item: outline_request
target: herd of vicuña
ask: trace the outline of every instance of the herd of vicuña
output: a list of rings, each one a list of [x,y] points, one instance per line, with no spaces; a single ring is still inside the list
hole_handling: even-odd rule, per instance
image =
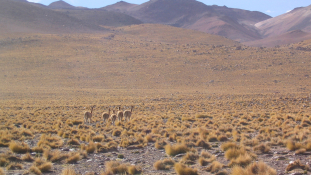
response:
[[[108,112],[103,112],[102,115],[103,120],[104,124],[110,120],[114,126],[116,119],[118,119],[120,123],[123,119],[124,117],[124,121],[130,121],[134,106],[131,106],[130,110],[121,111],[121,107],[118,107],[118,110],[116,114],[116,110],[112,110],[112,114],[110,114],[111,110],[112,109],[108,108]],[[87,123],[92,123],[93,108],[94,110],[95,106],[93,106],[92,105],[90,113],[89,111],[86,111],[84,114],[84,122]]]

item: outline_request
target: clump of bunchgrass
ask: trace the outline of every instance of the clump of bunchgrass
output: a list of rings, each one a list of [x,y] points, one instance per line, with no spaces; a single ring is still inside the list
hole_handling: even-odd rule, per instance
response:
[[[6,167],[7,170],[21,170],[23,167],[23,165],[19,163],[14,162],[12,163],[11,163],[8,165]]]
[[[65,162],[71,164],[77,163],[78,161],[82,159],[82,155],[81,157],[80,153],[73,153],[69,155],[67,159],[65,159]]]
[[[153,164],[155,165],[153,165],[156,170],[168,170],[172,168],[170,167],[173,167],[175,163],[175,161],[173,159],[169,158],[162,160],[158,160],[158,161]]]
[[[75,170],[69,167],[70,168],[67,168],[63,169],[61,175],[76,175],[76,174]]]
[[[234,166],[238,166],[236,165],[244,167],[248,165],[252,162],[253,159],[249,154],[245,153],[247,154],[242,154],[240,155],[236,158],[231,160],[229,164],[227,165],[232,167]]]
[[[14,142],[16,141],[11,141],[10,145],[9,146],[10,150],[15,153],[24,154],[28,152],[30,152],[30,147],[28,146],[29,145],[23,142],[21,143]]]
[[[239,148],[239,147],[236,143],[232,142],[225,142],[227,143],[223,143],[220,148],[221,148],[222,151],[226,151],[231,148]]]
[[[123,163],[116,161],[110,161],[106,163],[105,173],[103,174],[127,174],[125,173],[132,174],[136,174],[142,171],[141,170],[139,167],[131,165],[127,163]]]
[[[82,144],[81,146],[81,150],[84,150],[88,153],[94,153],[96,150],[96,144],[95,143],[91,141],[91,143],[90,141],[88,145]]]
[[[222,163],[221,165],[221,163],[217,161],[213,161],[210,165],[205,168],[204,170],[212,173],[216,173],[220,170],[222,169],[223,165]]]
[[[198,173],[197,169],[193,169],[189,167],[186,167],[188,166],[181,164],[183,163],[175,163],[174,168],[177,174],[180,175],[198,175]]]
[[[204,149],[211,149],[212,146],[207,142],[205,140],[201,139],[199,139],[195,144],[195,146],[200,147],[202,147]]]
[[[252,149],[254,149],[254,151],[258,151],[262,153],[269,153],[271,149],[267,144],[261,143],[263,144],[260,144],[256,146]]]
[[[309,170],[309,166],[307,165],[302,164],[300,160],[298,160],[300,159],[296,160],[288,165],[286,168],[286,170],[287,172],[295,169]]]
[[[205,166],[216,160],[216,156],[211,154],[210,153],[206,151],[202,151],[200,155],[200,157],[198,161],[201,166]]]
[[[187,152],[186,155],[183,156],[180,162],[180,163],[187,164],[195,164],[197,159],[199,158],[199,155],[197,153],[191,152]]]
[[[231,175],[256,175],[260,174],[277,175],[277,171],[265,164],[265,163],[261,161],[257,162],[259,163],[255,162],[249,165],[245,168],[244,168],[240,166],[234,166],[232,170]]]
[[[22,160],[28,162],[33,162],[34,160],[34,158],[32,157],[30,153],[27,153],[21,157]]]
[[[169,156],[174,156],[181,153],[185,153],[189,151],[190,150],[185,144],[181,144],[171,145],[169,144],[165,146],[165,150],[166,154],[171,155]]]

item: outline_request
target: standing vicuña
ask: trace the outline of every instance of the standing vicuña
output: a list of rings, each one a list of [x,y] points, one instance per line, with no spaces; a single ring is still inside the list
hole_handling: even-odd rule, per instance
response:
[[[110,116],[110,111],[111,111],[109,107],[108,112],[108,113],[106,112],[105,111],[102,115],[104,123],[106,123],[106,120],[107,122]]]
[[[111,116],[110,117],[111,120],[113,125],[115,124],[115,119],[116,121],[117,115],[115,114],[115,110],[113,110],[113,112]]]
[[[91,123],[92,113],[95,106],[92,106],[91,108],[91,112],[87,111],[86,111],[84,115],[84,120],[86,124],[88,119],[90,124]]]
[[[131,106],[131,110],[125,110],[123,114],[123,115],[125,119],[126,120],[130,121],[130,120],[134,106]]]
[[[122,121],[123,117],[123,111],[121,111],[121,107],[118,108],[117,116],[119,121]]]

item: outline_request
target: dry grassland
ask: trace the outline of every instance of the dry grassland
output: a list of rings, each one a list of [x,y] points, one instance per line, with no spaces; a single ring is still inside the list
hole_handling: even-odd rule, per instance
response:
[[[311,146],[311,137],[310,56],[311,52],[303,49],[309,47],[308,41],[288,46],[271,48],[251,48],[223,38],[197,32],[158,25],[145,25],[116,28],[109,34],[86,34],[60,35],[32,34],[0,38],[0,92],[0,174],[102,174],[207,174],[230,174],[235,175],[248,174],[288,174],[296,172],[310,174],[309,165]],[[114,126],[110,120],[105,124],[101,113],[119,109],[127,110],[133,105],[134,107],[130,122],[116,120]],[[95,104],[91,124],[84,123],[84,112],[89,110]]]
[[[179,174],[214,174],[218,173],[227,174],[247,174],[258,166],[265,168],[259,171],[271,172],[267,174],[288,173],[300,171],[306,173],[309,169],[307,163],[310,158],[311,144],[310,136],[311,116],[310,106],[311,98],[303,96],[284,95],[210,95],[198,93],[190,94],[167,95],[161,98],[154,96],[154,98],[140,97],[123,97],[121,102],[117,100],[112,96],[105,99],[90,99],[84,98],[73,101],[56,101],[47,99],[37,100],[5,100],[0,104],[1,128],[0,134],[1,156],[0,164],[5,172],[23,173],[28,172],[59,174],[67,168],[71,168],[77,174],[97,173],[104,174],[115,174],[122,173],[133,174],[141,172],[145,174],[170,174],[175,171]],[[134,106],[133,116],[130,122],[118,121],[113,126],[109,120],[105,125],[100,114],[109,108],[115,109],[126,102]],[[83,119],[83,113],[86,105],[91,103],[96,105],[92,124],[84,124]],[[300,160],[297,164],[290,167],[289,162]],[[130,107],[122,105],[122,110]],[[259,160],[259,165],[255,164]]]

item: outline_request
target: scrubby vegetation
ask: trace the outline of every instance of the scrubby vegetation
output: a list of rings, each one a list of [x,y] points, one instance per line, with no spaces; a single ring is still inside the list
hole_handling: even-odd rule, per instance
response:
[[[126,98],[132,104],[136,104],[131,121],[118,121],[115,126],[108,122],[104,124],[101,114],[107,103],[117,103],[112,98],[104,102],[100,99],[96,102],[98,110],[94,110],[93,123],[89,124],[83,123],[73,124],[69,121],[77,121],[83,117],[83,107],[75,106],[66,106],[67,102],[55,104],[47,103],[33,104],[33,100],[23,104],[23,109],[18,107],[19,101],[7,101],[0,106],[1,123],[0,138],[2,143],[0,160],[0,164],[4,172],[23,170],[38,174],[46,172],[73,173],[81,170],[64,169],[59,165],[69,165],[74,164],[76,168],[81,164],[105,167],[97,173],[108,174],[114,174],[119,173],[136,174],[144,171],[144,166],[153,166],[152,170],[148,170],[144,173],[159,171],[171,172],[176,171],[177,174],[200,174],[206,172],[217,174],[227,174],[248,173],[256,169],[273,173],[277,170],[285,172],[290,172],[295,169],[309,171],[308,165],[303,161],[308,155],[311,146],[309,137],[311,133],[306,121],[310,121],[310,112],[306,109],[300,107],[310,99],[302,97],[274,97],[266,96],[262,99],[257,96],[231,96],[229,100],[223,96],[209,96],[199,95],[194,98],[187,97],[186,101],[182,101],[186,96],[172,98],[168,101],[164,100],[156,103],[151,99],[143,104],[140,103],[141,99]],[[209,117],[198,117],[197,112],[186,117],[192,120],[184,120],[181,114],[190,109],[204,113]],[[286,166],[289,159],[287,155],[294,154],[302,159]],[[105,166],[98,163],[94,160],[102,160]],[[217,139],[221,136],[226,137],[226,140]],[[287,108],[280,108],[283,104],[287,104]],[[213,105],[220,103],[224,105]],[[184,105],[180,109],[180,104]]]

